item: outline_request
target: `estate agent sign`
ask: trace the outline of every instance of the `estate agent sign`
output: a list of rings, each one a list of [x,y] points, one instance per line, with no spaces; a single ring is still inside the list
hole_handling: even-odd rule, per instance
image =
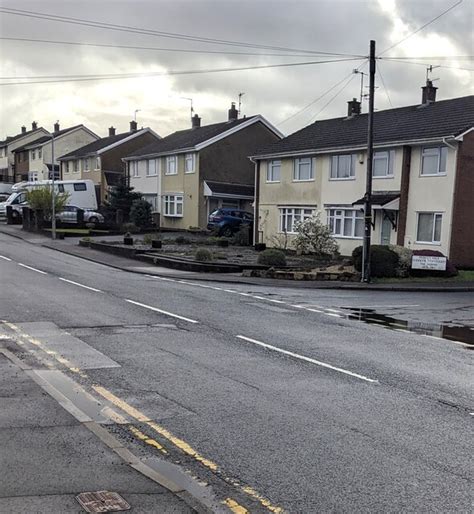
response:
[[[412,255],[412,269],[425,270],[446,271],[446,264],[447,260],[446,257],[436,256]]]

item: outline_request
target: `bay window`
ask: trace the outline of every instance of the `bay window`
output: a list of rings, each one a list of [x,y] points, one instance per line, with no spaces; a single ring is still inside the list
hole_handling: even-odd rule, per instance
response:
[[[296,233],[296,224],[305,220],[312,217],[314,213],[314,209],[307,207],[283,207],[279,208],[280,212],[280,232]]]

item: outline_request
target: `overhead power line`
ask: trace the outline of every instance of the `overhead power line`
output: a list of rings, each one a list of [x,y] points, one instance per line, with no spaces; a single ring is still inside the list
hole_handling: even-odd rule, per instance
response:
[[[394,108],[387,88],[381,71],[381,67],[380,62],[377,67],[377,69],[384,91],[389,103],[390,107]]]
[[[156,47],[140,46],[113,44],[83,42],[67,41],[63,41],[43,39],[8,37],[0,37],[0,40],[26,42],[42,43],[49,44],[94,47],[120,49],[144,50],[153,51],[173,52],[184,53],[207,54],[236,55],[249,56],[256,56],[295,57],[308,57],[309,54],[296,53],[273,53],[251,52],[241,52],[229,50],[208,50],[188,49],[172,48]],[[338,54],[334,54],[336,57]]]
[[[334,84],[323,93],[315,99],[305,106],[294,113],[277,124],[279,126],[289,121],[305,111],[315,104],[340,85],[353,75],[353,70],[350,73]],[[367,61],[365,61],[356,69],[360,69]]]
[[[417,65],[425,67],[429,66],[434,63],[425,62],[407,61],[403,59],[392,59],[388,60],[384,59],[385,62],[396,63],[401,63],[413,65]],[[439,65],[438,63],[437,67],[447,69],[451,69],[465,71],[470,71],[470,72],[474,71],[474,69],[454,66],[444,65]]]
[[[258,48],[268,50],[305,53],[310,55],[312,54],[336,56],[354,56],[353,54],[337,53],[292,48],[229,40],[192,35],[188,34],[168,32],[125,25],[114,24],[85,19],[19,9],[0,7],[0,12],[7,14],[45,20],[104,29],[167,38],[204,43],[251,48]]]
[[[474,55],[463,55],[459,56],[453,55],[448,56],[397,56],[377,57],[377,59],[389,60],[394,59],[401,59],[412,60],[416,59],[431,60],[474,60]]]
[[[397,46],[404,42],[422,30],[442,17],[455,8],[463,2],[463,0],[459,0],[458,2],[454,4],[444,11],[421,26],[417,29],[413,31],[399,41],[395,43],[377,55],[380,56]]]
[[[344,84],[328,101],[313,117],[310,122],[313,123],[316,119],[339,95],[352,81],[355,77],[355,73],[351,73],[351,75],[349,78]]]
[[[312,61],[293,63],[284,63],[242,67],[189,70],[172,70],[161,72],[147,72],[141,73],[90,75],[72,75],[68,76],[60,75],[22,77],[0,77],[0,80],[16,80],[16,82],[6,82],[0,83],[0,86],[15,85],[37,84],[88,81],[107,79],[118,79],[137,78],[161,76],[174,75],[189,75],[211,73],[229,72],[276,68],[313,65],[352,61],[359,59],[350,58],[348,59],[343,59],[319,61]],[[18,80],[26,80],[24,83]]]

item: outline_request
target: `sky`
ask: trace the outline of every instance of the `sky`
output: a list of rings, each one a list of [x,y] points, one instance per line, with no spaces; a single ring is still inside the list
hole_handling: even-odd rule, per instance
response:
[[[347,101],[360,95],[360,74],[350,73],[356,68],[368,72],[366,61],[370,39],[376,40],[377,55],[405,60],[377,60],[375,105],[378,110],[420,103],[428,65],[438,66],[430,75],[438,89],[438,100],[474,94],[473,68],[474,61],[458,57],[474,55],[474,0],[467,0],[402,43],[398,43],[454,4],[457,0],[125,0],[1,0],[0,7],[79,19],[154,31],[148,34],[52,21],[0,12],[0,37],[83,43],[78,45],[0,39],[0,138],[18,133],[22,125],[30,127],[33,120],[50,131],[58,119],[62,128],[82,123],[103,137],[111,125],[121,132],[129,131],[129,123],[135,115],[139,126],[150,127],[161,136],[190,127],[190,99],[203,124],[225,121],[231,102],[238,102],[238,93],[243,93],[241,115],[260,114],[287,135],[317,120],[347,115]],[[140,74],[140,77],[40,84],[24,84],[28,81],[52,80],[45,76]],[[176,75],[169,72],[258,66],[346,59],[339,62],[214,73]],[[162,32],[238,43],[220,44],[163,36]],[[153,49],[95,47],[91,44],[144,47]],[[362,110],[366,113],[368,105],[364,98]]]

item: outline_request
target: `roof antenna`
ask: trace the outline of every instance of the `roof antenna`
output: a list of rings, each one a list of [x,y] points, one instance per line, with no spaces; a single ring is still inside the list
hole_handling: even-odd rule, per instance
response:
[[[194,111],[193,106],[193,99],[191,98],[183,97],[179,97],[182,99],[188,100],[190,103],[190,117],[192,120]]]
[[[434,65],[436,66],[431,65],[426,68],[426,82],[430,81],[433,82],[439,80],[439,78],[437,78],[431,79],[430,76],[434,69],[439,68],[440,68],[440,65]]]
[[[362,105],[363,98],[367,95],[364,95],[364,76],[368,76],[366,75],[368,74],[361,71],[356,68],[357,69],[353,69],[353,74],[360,74],[361,78],[360,89],[360,102]]]
[[[134,119],[135,123],[137,119],[137,113],[141,111],[141,109],[136,109],[134,112]]]
[[[240,92],[238,95],[239,100],[238,101],[238,116],[242,115],[241,114],[242,98],[245,94],[244,92]]]

